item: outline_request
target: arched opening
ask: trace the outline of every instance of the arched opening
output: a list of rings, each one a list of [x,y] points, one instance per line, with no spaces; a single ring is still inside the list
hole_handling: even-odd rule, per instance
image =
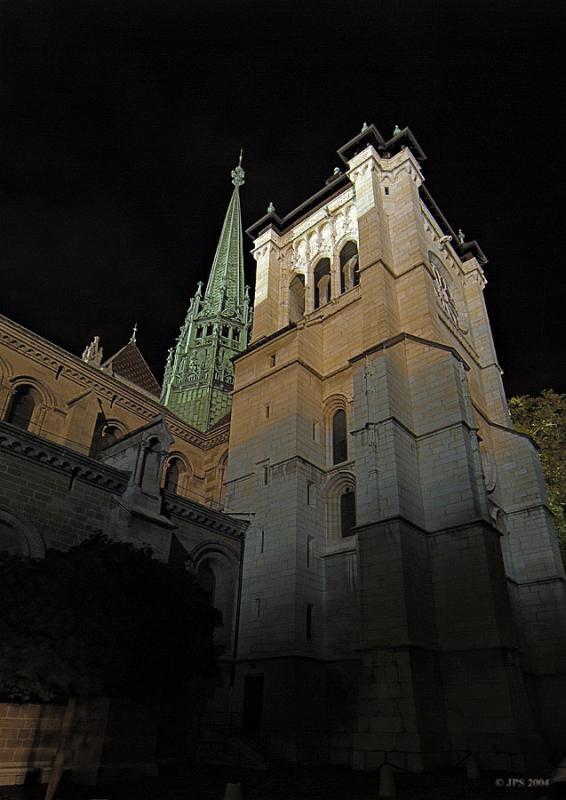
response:
[[[340,276],[341,294],[348,290],[359,284],[359,262],[357,245],[354,242],[350,241],[345,244],[340,253]]]
[[[346,487],[340,498],[340,527],[342,539],[353,534],[353,529],[356,524],[355,494],[350,487]]]
[[[28,549],[22,534],[11,525],[0,519],[0,554],[19,555],[27,555]]]
[[[40,397],[38,392],[33,386],[27,385],[20,385],[16,389],[10,403],[6,417],[7,422],[24,430],[28,430],[30,426],[34,412],[40,401]]]
[[[222,613],[222,625],[214,631],[214,642],[222,647],[227,648],[232,640],[234,632],[233,628],[235,619],[236,595],[237,556],[236,551],[224,552],[224,547],[220,544],[220,549],[216,549],[217,545],[212,543],[202,546],[198,546],[190,557],[195,565],[195,580],[205,593],[209,602]]]
[[[347,437],[346,414],[343,409],[339,409],[334,414],[332,420],[332,463],[337,464],[347,460],[348,455],[347,450]]]
[[[176,494],[180,494],[181,480],[185,473],[185,466],[181,460],[181,459],[174,457],[169,460],[166,470],[164,484],[164,489],[169,492]]]
[[[98,415],[93,435],[90,453],[90,457],[97,457],[97,455],[114,444],[123,437],[124,431],[116,424],[112,422],[108,422],[105,417],[104,413],[100,412]]]
[[[314,308],[316,309],[324,305],[330,301],[331,292],[330,275],[330,260],[327,258],[323,258],[318,263],[314,271]]]
[[[214,571],[211,566],[209,560],[205,560],[199,567],[197,573],[197,582],[204,592],[206,594],[207,600],[211,605],[215,606],[216,581],[216,577]]]
[[[118,427],[111,424],[109,424],[104,426],[101,437],[102,443],[101,449],[105,449],[116,443],[122,437],[122,433]]]
[[[142,491],[153,494],[159,489],[160,484],[159,475],[159,471],[161,460],[160,447],[160,443],[158,439],[151,439],[144,452],[141,481],[141,487]]]
[[[289,322],[293,323],[298,321],[304,316],[305,308],[305,279],[303,274],[294,276],[289,287]]]

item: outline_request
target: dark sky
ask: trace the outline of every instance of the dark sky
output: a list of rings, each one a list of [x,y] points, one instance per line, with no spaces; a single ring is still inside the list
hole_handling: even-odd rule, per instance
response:
[[[1,274],[0,311],[77,354],[98,333],[108,356],[126,342],[135,321],[139,324],[138,342],[158,378],[198,279],[206,279],[231,191],[230,172],[243,146],[246,177],[242,200],[245,227],[262,215],[271,200],[283,215],[318,190],[339,163],[336,150],[359,131],[364,120],[389,137],[395,124],[411,127],[429,159],[423,165],[428,188],[453,227],[478,240],[489,259],[487,301],[508,394],[537,392],[546,387],[566,391],[563,366],[564,270],[564,143],[561,53],[566,32],[563,0],[490,0],[406,0],[294,1],[181,0],[5,0],[0,4]],[[247,254],[249,282],[253,281],[253,261]]]

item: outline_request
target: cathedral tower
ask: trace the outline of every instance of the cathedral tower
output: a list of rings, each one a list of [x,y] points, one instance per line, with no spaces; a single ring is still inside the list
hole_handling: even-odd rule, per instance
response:
[[[245,175],[240,163],[231,173],[234,188],[225,218],[206,289],[203,298],[201,282],[192,300],[175,346],[169,352],[163,380],[162,403],[184,421],[205,432],[230,412],[233,383],[233,369],[232,358],[247,348],[250,319],[248,290],[244,285],[244,267],[239,189],[244,183]]]
[[[566,612],[564,575],[536,450],[530,440],[512,429],[483,296],[485,257],[478,245],[452,230],[424,185],[422,150],[408,128],[386,141],[373,125],[364,129],[338,151],[343,164],[316,194],[282,219],[271,211],[250,228],[257,268],[252,344],[236,360],[226,497],[227,512],[254,512],[245,544],[236,677],[244,730],[260,732],[275,752],[292,760],[351,764],[360,769],[375,769],[384,761],[412,770],[456,763],[472,751],[484,768],[515,770],[540,768],[544,750],[556,756],[564,746],[566,726]]]

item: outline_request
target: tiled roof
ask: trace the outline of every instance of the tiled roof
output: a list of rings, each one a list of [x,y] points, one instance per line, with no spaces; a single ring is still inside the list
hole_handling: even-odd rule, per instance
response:
[[[146,362],[136,344],[130,341],[130,342],[102,365],[104,369],[110,372],[117,377],[121,377],[152,394],[158,397],[160,396],[160,385]]]

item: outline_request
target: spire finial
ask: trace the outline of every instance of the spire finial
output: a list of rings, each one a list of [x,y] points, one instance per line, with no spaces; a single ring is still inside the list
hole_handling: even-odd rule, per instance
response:
[[[137,323],[137,321],[134,325],[131,336],[130,341],[130,343],[135,344],[136,342],[136,336],[138,328]]]
[[[241,165],[243,154],[243,149],[241,149],[240,153],[238,166],[232,170],[231,174],[233,186],[238,187],[244,184],[245,180],[245,173]]]

